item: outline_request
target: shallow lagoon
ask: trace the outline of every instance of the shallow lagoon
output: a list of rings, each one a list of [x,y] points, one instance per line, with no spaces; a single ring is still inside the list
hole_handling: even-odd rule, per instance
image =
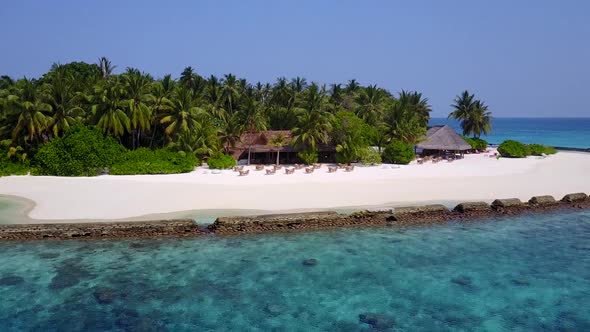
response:
[[[590,330],[590,211],[576,213],[529,216],[478,223],[445,225],[424,228],[392,229],[353,229],[296,234],[129,241],[48,242],[0,243],[0,331],[207,331],[265,331],[274,330],[305,331],[351,331],[376,330],[358,320],[361,313],[383,314],[382,321],[395,321],[396,331],[521,331]],[[317,259],[317,265],[304,265],[303,261],[312,258]]]

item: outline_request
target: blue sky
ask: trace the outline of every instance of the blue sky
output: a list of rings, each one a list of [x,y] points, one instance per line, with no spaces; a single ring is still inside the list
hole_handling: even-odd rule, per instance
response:
[[[486,102],[495,116],[590,116],[588,97],[590,88],[590,0],[466,1],[409,1],[253,1],[76,1],[54,0],[50,1],[6,0],[0,8],[0,23],[3,49],[0,53],[0,73],[16,77],[35,77],[45,72],[53,62],[85,61],[94,63],[101,56],[107,56],[121,70],[130,65],[160,77],[168,72],[177,77],[185,66],[193,66],[202,75],[233,73],[250,81],[273,81],[280,76],[302,76],[321,83],[345,82],[353,77],[364,84],[376,84],[391,91],[418,90],[428,97],[434,109],[433,116],[447,116],[453,97],[466,88]]]

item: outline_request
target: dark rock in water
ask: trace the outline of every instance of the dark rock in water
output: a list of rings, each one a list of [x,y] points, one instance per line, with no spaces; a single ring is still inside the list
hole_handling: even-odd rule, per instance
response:
[[[283,308],[281,305],[273,304],[267,304],[264,309],[267,313],[273,316],[277,316],[283,313]]]
[[[510,280],[513,285],[520,286],[529,286],[530,284],[530,282],[525,279],[519,278],[514,278]]]
[[[468,287],[472,286],[472,280],[470,277],[463,275],[461,275],[457,277],[451,279],[451,282],[464,287]]]
[[[1,278],[0,279],[0,286],[12,286],[20,284],[24,282],[24,279],[21,277],[19,276],[9,275]]]
[[[301,263],[305,266],[314,266],[318,264],[319,263],[317,259],[311,258],[310,259],[306,259]]]
[[[108,288],[97,288],[93,293],[93,295],[96,300],[99,304],[109,304],[113,302],[116,296],[115,292],[112,289]]]
[[[572,245],[570,246],[572,249],[586,251],[590,251],[590,246],[578,245]]]
[[[53,278],[49,286],[50,289],[57,289],[57,290],[66,288],[71,287],[78,284],[81,280],[94,278],[94,276],[87,271],[81,264],[82,259],[77,257],[64,260],[56,269],[57,273]]]
[[[58,253],[54,253],[48,252],[46,253],[40,253],[39,256],[42,259],[53,259],[58,257],[61,255]]]
[[[393,328],[395,324],[394,318],[390,316],[385,314],[375,313],[365,313],[359,315],[359,321],[366,324],[370,325],[373,329],[384,330]]]

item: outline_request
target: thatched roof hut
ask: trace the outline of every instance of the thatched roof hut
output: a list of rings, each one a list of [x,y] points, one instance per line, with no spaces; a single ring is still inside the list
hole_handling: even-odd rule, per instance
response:
[[[425,150],[431,150],[462,151],[469,150],[473,147],[468,143],[450,127],[446,125],[443,126],[434,126],[428,129],[426,140],[416,145],[416,147]]]

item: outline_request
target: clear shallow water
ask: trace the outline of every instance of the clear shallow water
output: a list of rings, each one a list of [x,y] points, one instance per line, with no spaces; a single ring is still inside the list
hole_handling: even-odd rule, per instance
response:
[[[387,315],[394,319],[397,331],[590,331],[590,211],[576,213],[530,216],[479,223],[446,225],[402,230],[386,229],[353,229],[301,234],[245,236],[241,237],[126,241],[0,243],[0,331],[127,331],[150,330],[167,331],[353,331],[376,330],[359,321],[359,315],[367,312]],[[304,266],[302,260],[316,258],[318,265]]]
[[[494,144],[498,144],[508,139],[512,139],[527,143],[533,143],[563,147],[590,148],[590,118],[494,118],[492,121],[492,131],[490,135],[483,138]],[[433,118],[430,125],[448,125],[461,133],[460,124],[456,121],[443,118]]]

